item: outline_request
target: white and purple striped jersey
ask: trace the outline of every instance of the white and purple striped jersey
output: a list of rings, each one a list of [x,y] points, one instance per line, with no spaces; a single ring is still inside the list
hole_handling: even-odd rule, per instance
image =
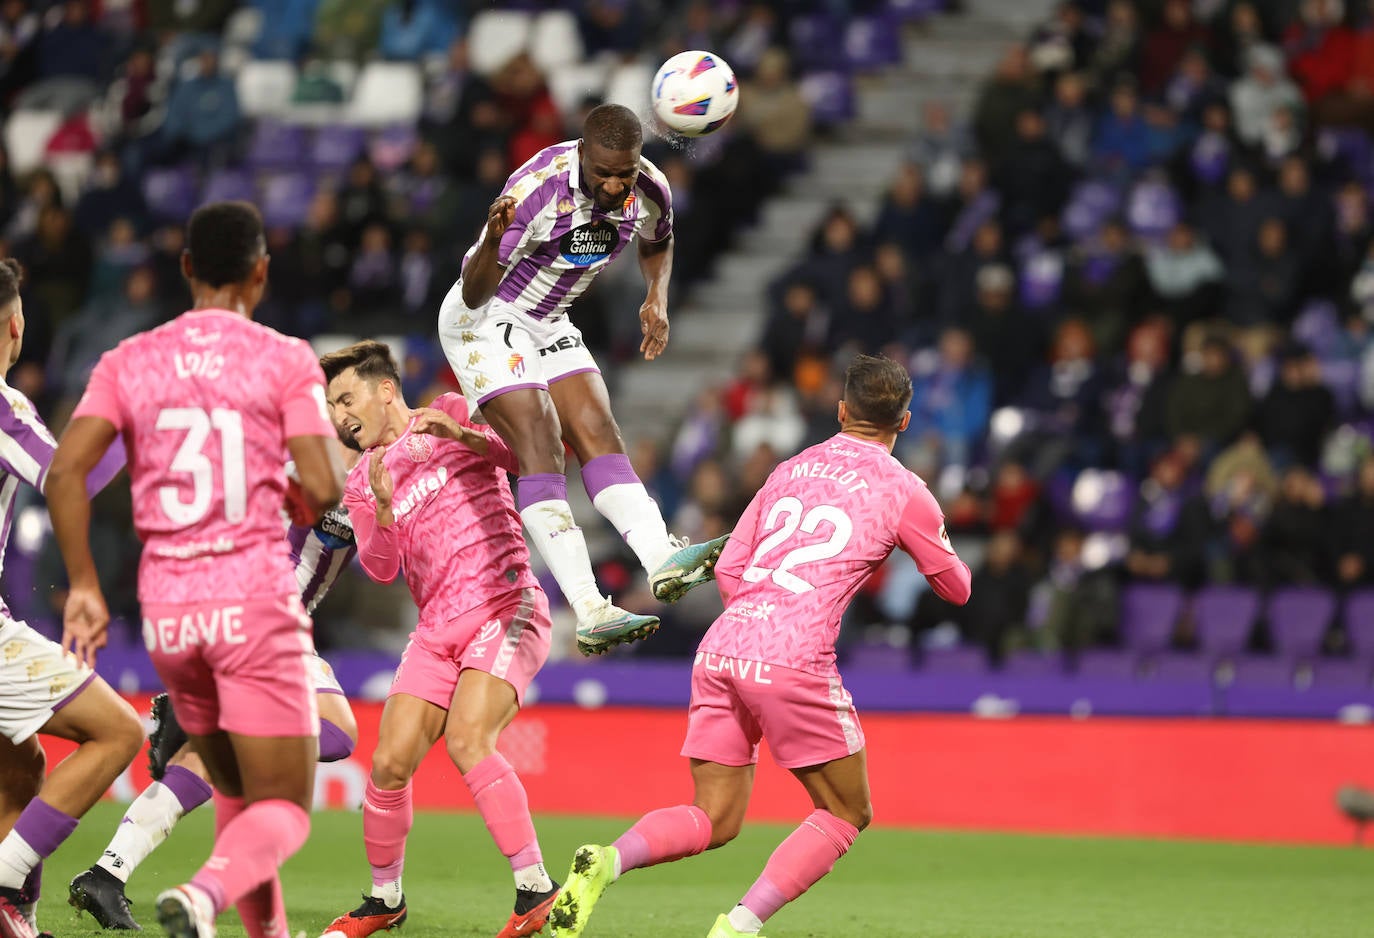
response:
[[[619,212],[600,211],[582,184],[576,140],[544,148],[511,175],[502,192],[516,200],[515,217],[502,236],[497,258],[505,270],[494,297],[539,320],[563,317],[573,301],[585,291],[597,274],[637,236],[653,243],[671,236],[673,219],[670,188],[662,171],[641,156],[639,176]],[[464,258],[464,263],[480,246],[485,230]]]
[[[0,569],[3,569],[4,554],[11,530],[19,484],[23,482],[41,492],[57,445],[56,441],[24,394],[12,388],[0,377]],[[124,446],[117,440],[88,476],[87,487],[89,493],[94,494],[104,487],[125,464]],[[0,613],[6,620],[10,618],[9,608],[0,599]]]
[[[355,535],[346,510],[341,506],[332,507],[314,527],[291,526],[287,535],[301,601],[308,614],[312,613],[357,552]]]

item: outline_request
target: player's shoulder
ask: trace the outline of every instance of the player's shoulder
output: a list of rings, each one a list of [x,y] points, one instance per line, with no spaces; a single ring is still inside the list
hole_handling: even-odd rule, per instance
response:
[[[0,409],[4,414],[24,418],[38,419],[36,409],[32,402],[22,391],[12,387],[0,375]]]
[[[522,203],[552,179],[569,178],[576,160],[576,141],[566,141],[545,148],[537,153],[510,176],[505,193],[515,199],[517,203]]]
[[[667,204],[671,197],[671,189],[666,175],[649,159],[641,155],[640,160],[640,170],[635,187],[661,206]]]

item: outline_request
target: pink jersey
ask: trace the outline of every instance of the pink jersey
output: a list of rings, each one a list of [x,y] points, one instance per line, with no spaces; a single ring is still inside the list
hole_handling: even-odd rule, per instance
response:
[[[128,454],[136,531],[145,544],[139,572],[139,597],[145,603],[175,604],[295,593],[296,585],[284,513],[286,440],[302,436],[336,436],[326,414],[323,373],[310,346],[227,310],[196,310],[124,341],[101,357],[74,415],[108,419],[122,435]]]
[[[343,498],[357,539],[359,559],[371,578],[388,583],[402,570],[419,611],[418,629],[431,629],[496,598],[537,585],[506,474],[518,471],[518,463],[508,446],[488,427],[473,425],[465,397],[450,393],[435,399],[433,406],[488,437],[489,455],[482,457],[462,443],[408,430],[381,452],[393,483],[393,524],[384,528],[376,524],[376,503],[369,481],[370,450],[349,473]]]
[[[898,546],[912,554],[921,573],[929,577],[961,564],[945,533],[942,512],[924,482],[894,459],[883,445],[841,433],[778,465],[744,512],[715,568],[726,607],[700,643],[700,651],[824,675],[835,673],[835,644],[843,613],[857,590]]]

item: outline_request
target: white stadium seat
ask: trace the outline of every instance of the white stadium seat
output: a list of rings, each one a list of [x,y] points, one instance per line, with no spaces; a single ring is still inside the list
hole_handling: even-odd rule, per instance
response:
[[[533,22],[529,39],[529,52],[536,65],[547,75],[551,75],[558,69],[576,64],[583,59],[584,51],[576,18],[572,12],[565,10],[551,10],[539,14]]]
[[[17,176],[39,167],[44,161],[44,151],[48,141],[64,119],[60,111],[41,110],[17,110],[5,121],[4,136],[11,172]]]
[[[573,118],[581,101],[588,96],[602,97],[606,85],[607,67],[594,61],[560,68],[546,73],[549,92],[560,112],[566,118]]]
[[[255,61],[245,62],[237,76],[236,89],[241,111],[246,117],[258,117],[282,114],[289,108],[297,80],[297,72],[293,63],[281,61]]]
[[[619,65],[611,74],[605,90],[605,102],[624,105],[637,113],[646,122],[651,112],[650,99],[650,87],[654,74],[653,68],[636,62]]]
[[[389,124],[413,124],[419,119],[423,102],[423,83],[419,67],[412,63],[378,61],[367,64],[360,73],[351,99],[346,108],[345,119],[350,123],[366,126],[379,126]]]
[[[532,16],[526,12],[501,10],[483,10],[473,18],[468,36],[469,61],[472,68],[478,75],[489,75],[498,70],[517,54],[526,50],[532,24]]]
[[[263,11],[247,5],[235,11],[226,22],[223,34],[224,45],[253,46],[262,34],[264,23]]]

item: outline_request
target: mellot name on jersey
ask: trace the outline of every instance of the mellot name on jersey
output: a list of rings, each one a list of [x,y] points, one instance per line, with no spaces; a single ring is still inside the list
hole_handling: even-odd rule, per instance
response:
[[[859,473],[855,470],[827,463],[812,462],[810,463],[798,463],[792,467],[791,479],[808,478],[834,481],[845,487],[847,492],[852,493],[869,488],[867,481],[859,477]]]

